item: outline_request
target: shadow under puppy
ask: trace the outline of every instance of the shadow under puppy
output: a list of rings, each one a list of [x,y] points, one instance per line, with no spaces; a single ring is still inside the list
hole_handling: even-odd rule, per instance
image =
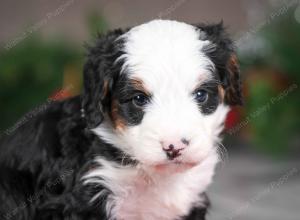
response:
[[[116,30],[98,37],[94,45],[89,47],[84,72],[84,89],[82,95],[65,100],[51,103],[45,111],[41,112],[10,135],[1,139],[0,156],[0,215],[5,219],[72,219],[161,220],[181,220],[205,219],[208,201],[204,191],[211,182],[218,159],[218,146],[226,115],[231,105],[241,104],[241,92],[238,66],[233,44],[225,32],[222,24],[212,25],[191,25],[175,21],[155,20],[127,30]]]

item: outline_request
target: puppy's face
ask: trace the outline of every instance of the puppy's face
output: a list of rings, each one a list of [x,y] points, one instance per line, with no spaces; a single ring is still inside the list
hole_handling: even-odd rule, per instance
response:
[[[239,86],[238,82],[232,82],[237,79],[238,72],[232,49],[229,41],[223,35],[221,26],[214,26],[215,30],[210,26],[206,26],[202,29],[182,23],[171,21],[154,21],[149,23],[136,27],[121,35],[113,41],[114,47],[117,51],[113,59],[111,73],[107,73],[102,86],[105,96],[109,96],[104,103],[109,106],[106,111],[106,120],[94,130],[105,140],[121,150],[132,158],[147,166],[154,166],[158,167],[174,163],[194,166],[215,153],[219,134],[221,132],[229,104],[236,104],[240,101]],[[112,81],[108,78],[109,74],[113,74]]]

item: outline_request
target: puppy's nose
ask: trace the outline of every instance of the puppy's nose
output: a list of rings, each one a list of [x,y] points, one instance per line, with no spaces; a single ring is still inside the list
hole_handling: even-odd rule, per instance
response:
[[[182,151],[189,145],[189,141],[187,139],[183,138],[179,141],[172,142],[168,141],[162,141],[162,148],[165,152],[169,160],[172,160],[180,156]]]

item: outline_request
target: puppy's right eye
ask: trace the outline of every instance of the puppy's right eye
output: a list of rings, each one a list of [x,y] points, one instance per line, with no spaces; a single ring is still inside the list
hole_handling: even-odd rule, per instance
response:
[[[139,95],[134,96],[132,100],[133,104],[138,107],[142,107],[146,105],[149,101],[149,99],[146,95],[142,94],[137,94]]]

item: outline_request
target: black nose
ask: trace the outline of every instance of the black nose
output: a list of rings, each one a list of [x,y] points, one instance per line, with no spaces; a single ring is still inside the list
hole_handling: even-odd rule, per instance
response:
[[[167,156],[169,160],[172,160],[180,156],[181,155],[180,151],[184,149],[182,148],[178,148],[177,150],[173,144],[171,144],[167,147],[169,148],[163,148],[164,152],[165,151]]]

